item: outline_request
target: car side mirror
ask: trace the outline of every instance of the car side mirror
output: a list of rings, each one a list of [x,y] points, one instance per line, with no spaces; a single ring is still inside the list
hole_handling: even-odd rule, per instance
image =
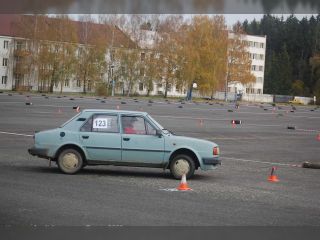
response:
[[[162,136],[162,131],[158,129],[156,129],[156,137],[157,135],[160,139]]]

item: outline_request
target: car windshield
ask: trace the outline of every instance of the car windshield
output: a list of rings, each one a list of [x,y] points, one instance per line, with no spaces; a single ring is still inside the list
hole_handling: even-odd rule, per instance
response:
[[[155,120],[149,115],[147,115],[148,119],[152,121],[151,122],[155,124],[158,128],[162,130],[163,128],[164,130],[163,126],[162,126]]]
[[[164,134],[171,134],[175,135],[174,133],[167,129],[166,129],[162,126],[155,120],[149,115],[146,116],[157,126],[157,127],[161,129]]]
[[[62,128],[70,122],[74,120],[76,118],[81,114],[81,112],[77,114],[66,122],[61,125],[60,128]]]

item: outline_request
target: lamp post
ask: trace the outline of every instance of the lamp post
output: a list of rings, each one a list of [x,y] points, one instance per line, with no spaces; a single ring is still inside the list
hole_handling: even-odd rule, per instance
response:
[[[114,65],[111,65],[110,67],[111,69],[110,70],[112,85],[112,97],[114,97],[115,89],[115,82],[113,77],[113,73]]]

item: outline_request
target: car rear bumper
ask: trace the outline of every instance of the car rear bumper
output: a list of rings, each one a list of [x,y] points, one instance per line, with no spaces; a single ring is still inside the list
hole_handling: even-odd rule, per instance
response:
[[[48,149],[38,148],[33,147],[28,149],[29,154],[31,154],[33,156],[37,156],[41,158],[49,158],[48,155]]]
[[[221,160],[220,160],[217,158],[202,158],[203,164],[208,165],[215,165],[213,166],[217,165],[221,165]]]

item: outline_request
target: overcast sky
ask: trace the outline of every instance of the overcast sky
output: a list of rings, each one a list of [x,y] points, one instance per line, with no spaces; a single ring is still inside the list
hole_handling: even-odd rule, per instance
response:
[[[234,24],[238,21],[243,22],[247,19],[249,22],[255,19],[258,21],[260,21],[263,16],[263,14],[224,14],[226,21],[226,22],[228,26],[232,26]],[[307,17],[309,18],[313,15],[311,14],[295,14],[294,17],[295,15],[298,19],[302,19],[303,17]],[[289,14],[273,14],[278,17],[284,16],[284,20],[285,19],[291,15]],[[74,19],[76,19],[80,16],[76,14],[74,15],[69,15]],[[91,16],[96,19],[98,20],[98,16],[100,16],[96,14],[92,14]],[[194,15],[186,14],[185,17],[191,17]]]
[[[225,17],[227,25],[232,25],[236,23],[238,21],[243,22],[247,19],[249,22],[255,19],[259,21],[263,16],[263,14],[224,14]],[[294,14],[298,19],[302,19],[304,17],[310,18],[313,15],[311,14]],[[285,19],[291,15],[289,14],[273,14],[278,17],[284,16],[284,20]]]

